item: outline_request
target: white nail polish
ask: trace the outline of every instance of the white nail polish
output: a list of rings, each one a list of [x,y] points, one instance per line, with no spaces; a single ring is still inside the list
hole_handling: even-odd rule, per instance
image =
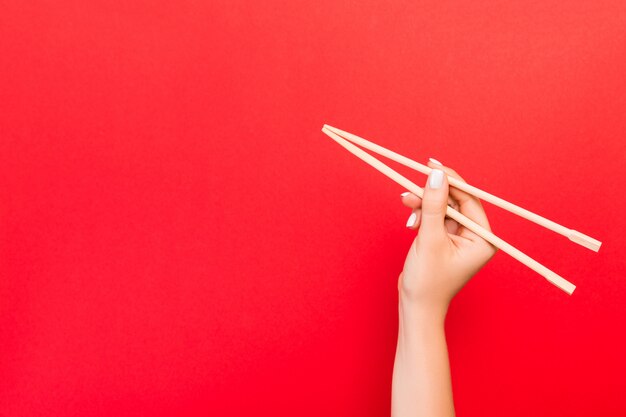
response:
[[[414,212],[413,212],[408,219],[406,225],[407,228],[410,228],[414,226],[416,222],[417,218],[417,214]]]
[[[443,181],[444,172],[438,169],[433,169],[430,174],[429,177],[429,185],[431,189],[438,189],[442,187]]]
[[[409,195],[411,193],[409,192],[403,192],[401,195],[401,197],[405,197]]]
[[[441,166],[443,166],[443,164],[437,160],[433,158],[429,158],[429,161],[434,164]]]

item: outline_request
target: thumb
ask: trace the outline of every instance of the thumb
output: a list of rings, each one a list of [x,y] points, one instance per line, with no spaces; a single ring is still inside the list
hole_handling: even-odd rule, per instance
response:
[[[433,169],[430,173],[425,188],[422,203],[422,214],[420,230],[419,234],[421,238],[431,241],[441,241],[447,237],[447,232],[444,222],[446,214],[449,187],[447,177],[443,170]]]

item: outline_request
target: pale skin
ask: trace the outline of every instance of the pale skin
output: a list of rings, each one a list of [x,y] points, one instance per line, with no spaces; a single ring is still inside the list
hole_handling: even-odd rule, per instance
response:
[[[397,346],[393,372],[391,417],[447,417],[455,415],[444,323],[450,301],[458,292],[495,254],[496,248],[455,221],[444,217],[447,204],[490,231],[489,222],[480,202],[477,198],[448,185],[447,175],[462,180],[454,170],[429,161],[429,166],[433,169],[425,186],[423,200],[410,192],[402,196],[402,202],[416,214],[414,221],[407,224],[410,229],[419,231],[411,246],[398,281],[399,301],[399,325]]]

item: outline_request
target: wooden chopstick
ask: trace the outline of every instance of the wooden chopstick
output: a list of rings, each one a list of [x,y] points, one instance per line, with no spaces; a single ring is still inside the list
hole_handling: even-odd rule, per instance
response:
[[[601,242],[573,229],[568,228],[496,196],[454,178],[449,177],[449,184],[454,187],[477,197],[555,232],[567,237],[570,240],[578,244],[594,251],[598,252],[601,246]],[[348,140],[374,152],[420,172],[424,174],[429,175],[431,168],[401,155],[353,134],[325,124],[324,128]]]
[[[503,251],[541,275],[550,282],[568,294],[572,294],[576,286],[511,245],[454,209],[448,206],[447,208],[446,215],[464,226],[496,247]],[[350,152],[408,190],[420,197],[423,197],[423,189],[377,159],[324,126],[322,130],[328,136]]]

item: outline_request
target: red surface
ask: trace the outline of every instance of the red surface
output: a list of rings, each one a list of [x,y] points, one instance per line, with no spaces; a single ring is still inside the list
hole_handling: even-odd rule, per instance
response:
[[[466,288],[453,303],[446,322],[458,416],[626,416],[625,308],[624,178],[626,174],[626,3],[622,1],[550,1],[242,2],[9,1],[2,4],[0,15],[0,416],[381,416],[389,414],[391,376],[397,331],[396,281],[412,236],[403,226],[409,213],[398,198],[403,190],[346,152],[319,132],[325,121],[422,161],[432,156],[459,170],[470,182],[605,242],[598,255],[494,207],[487,207],[495,232],[579,286],[571,298],[501,252]]]

